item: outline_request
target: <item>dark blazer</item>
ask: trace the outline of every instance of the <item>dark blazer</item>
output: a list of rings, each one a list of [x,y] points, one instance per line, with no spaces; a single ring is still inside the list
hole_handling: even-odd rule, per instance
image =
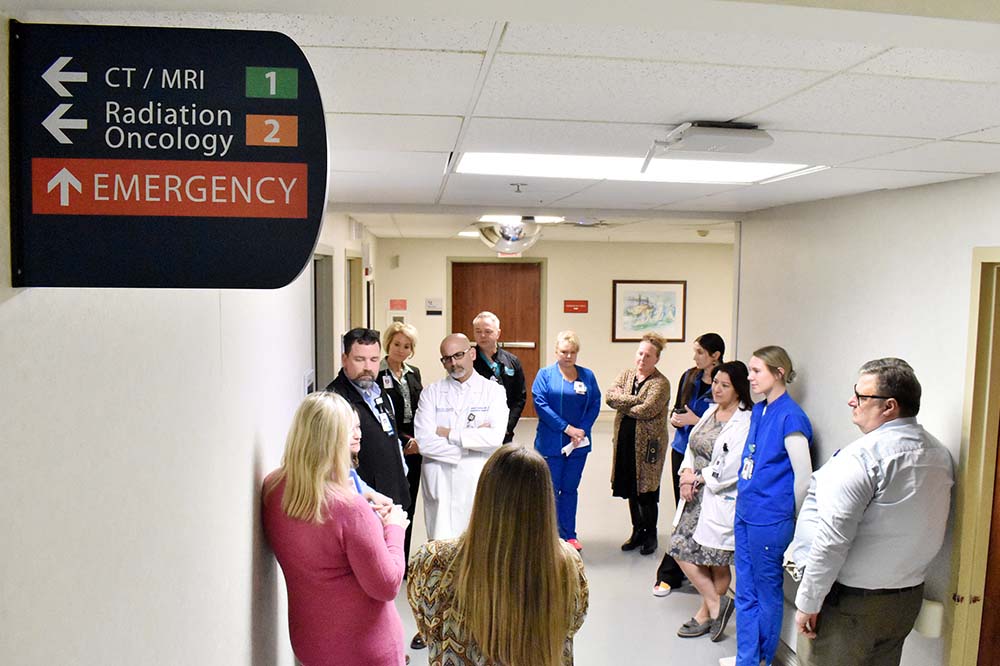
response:
[[[406,389],[409,393],[412,413],[415,414],[422,389],[422,382],[419,368],[410,365],[412,372],[405,374],[403,378],[404,384],[402,385],[397,381],[388,368],[379,372],[377,379],[379,385],[382,389],[383,393],[388,395],[393,407],[394,422],[399,426],[403,443],[414,437],[412,417],[409,424],[404,423],[404,403],[402,391]],[[386,387],[385,379],[388,375],[392,383],[391,389]]]
[[[508,423],[504,443],[513,442],[514,431],[526,403],[527,392],[524,372],[518,358],[513,354],[499,347],[492,360],[498,365],[499,379],[496,375],[479,350],[478,346],[474,346],[476,357],[474,363],[474,368],[479,374],[488,379],[499,382],[505,389],[509,411]]]
[[[337,393],[348,401],[358,411],[362,432],[361,447],[357,472],[362,479],[375,490],[391,498],[394,502],[406,508],[411,504],[409,488],[403,466],[399,440],[391,407],[388,403],[384,408],[397,434],[390,435],[384,431],[378,419],[359,392],[349,381],[342,369],[337,377],[328,385],[327,390]]]

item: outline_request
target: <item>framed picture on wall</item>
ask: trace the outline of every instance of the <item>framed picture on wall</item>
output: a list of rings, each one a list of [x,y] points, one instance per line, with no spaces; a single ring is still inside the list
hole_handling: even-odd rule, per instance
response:
[[[647,332],[654,332],[664,337],[669,342],[681,342],[685,340],[686,300],[686,281],[643,280],[613,280],[612,342],[638,342]]]

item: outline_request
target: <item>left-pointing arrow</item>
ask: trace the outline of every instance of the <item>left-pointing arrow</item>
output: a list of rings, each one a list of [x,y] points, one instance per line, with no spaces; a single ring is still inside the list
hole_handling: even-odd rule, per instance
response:
[[[87,72],[63,72],[63,68],[68,65],[72,58],[67,56],[63,56],[58,58],[41,76],[60,97],[72,97],[72,94],[62,83],[79,82],[87,82]]]
[[[63,118],[63,116],[72,106],[72,104],[59,104],[48,116],[41,124],[60,144],[73,144],[72,140],[62,131],[65,129],[87,129],[87,119],[79,119]]]
[[[47,183],[47,191],[50,192],[58,186],[60,189],[60,206],[66,207],[69,206],[69,191],[70,187],[74,188],[78,193],[82,193],[82,186],[80,182],[67,168],[63,168]]]

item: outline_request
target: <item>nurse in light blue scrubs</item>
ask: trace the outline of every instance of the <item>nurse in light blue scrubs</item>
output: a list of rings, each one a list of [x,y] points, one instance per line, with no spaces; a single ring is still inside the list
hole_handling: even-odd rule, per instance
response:
[[[736,606],[737,622],[737,666],[759,666],[761,662],[772,664],[780,635],[783,609],[783,554],[794,534],[795,516],[807,491],[812,470],[809,449],[812,436],[812,428],[808,417],[785,390],[795,375],[790,357],[782,347],[768,346],[755,351],[749,363],[749,378],[752,391],[766,398],[752,409],[750,429],[743,451],[738,484],[735,525]]]

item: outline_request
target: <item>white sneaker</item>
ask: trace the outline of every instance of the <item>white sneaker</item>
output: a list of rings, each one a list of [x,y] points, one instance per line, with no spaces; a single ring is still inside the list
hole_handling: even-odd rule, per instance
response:
[[[667,596],[671,594],[672,590],[671,586],[665,582],[658,582],[653,588],[652,592],[654,597],[663,597]]]

